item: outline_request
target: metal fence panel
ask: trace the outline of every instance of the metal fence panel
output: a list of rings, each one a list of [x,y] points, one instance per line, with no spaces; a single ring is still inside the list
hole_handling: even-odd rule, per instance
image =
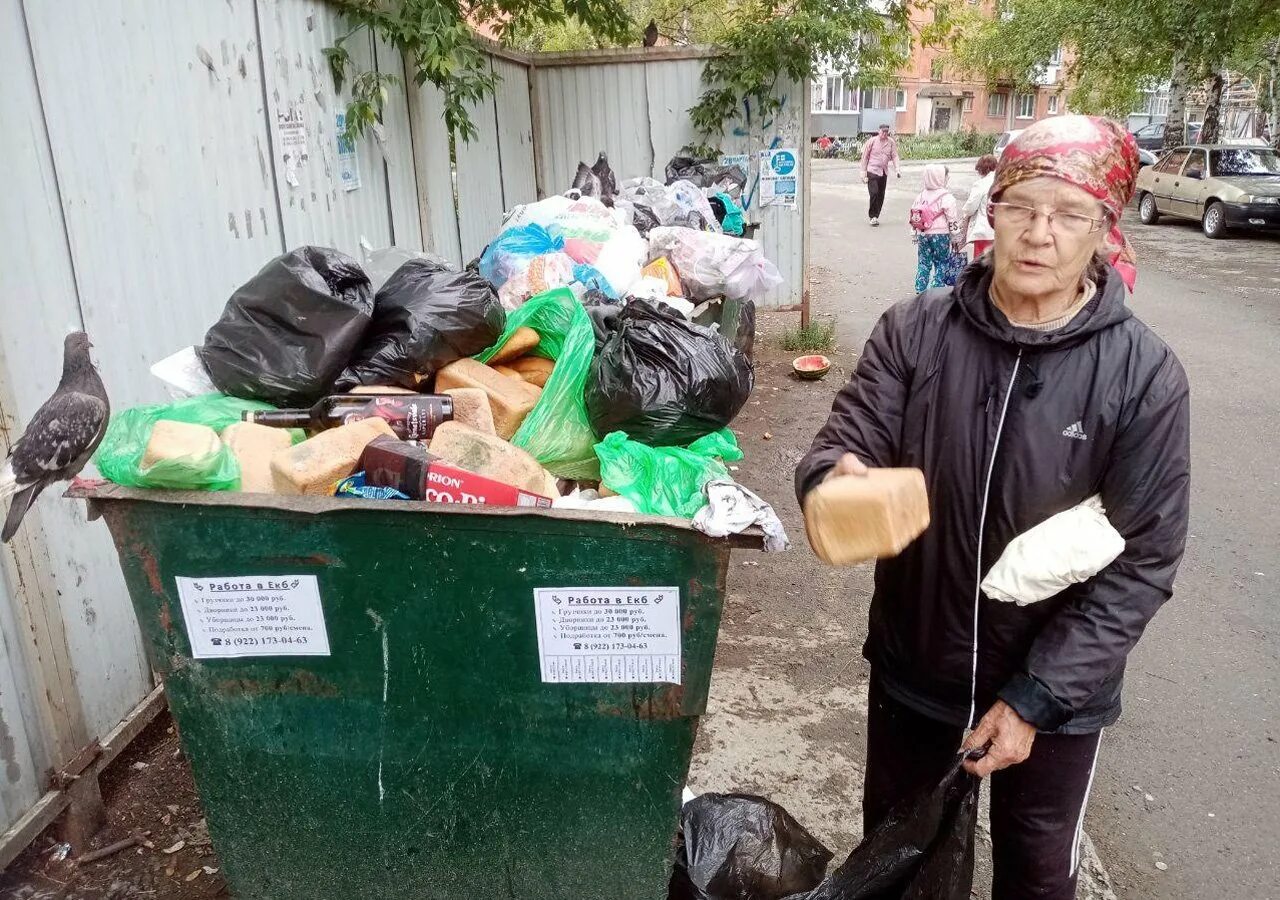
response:
[[[478,103],[468,104],[468,111],[478,133],[469,143],[457,138],[455,142],[457,207],[462,261],[468,261],[478,256],[498,230],[505,210],[497,120],[493,97],[488,97]]]
[[[507,210],[517,205],[533,202],[537,199],[530,92],[529,67],[506,59],[494,57],[491,60],[494,71],[500,78],[494,101],[496,113],[497,137],[501,158],[501,174],[504,203]]]
[[[309,243],[336,248],[360,259],[362,246],[377,248],[391,244],[391,217],[388,205],[387,173],[374,137],[370,131],[354,143],[353,153],[342,155],[337,124],[350,98],[350,84],[337,94],[322,51],[351,28],[339,18],[339,8],[321,0],[257,0],[265,73],[268,117],[287,248]],[[345,45],[358,68],[367,69],[373,66],[372,36],[366,30],[350,38]],[[408,130],[387,131],[387,140],[396,142],[391,153],[411,154]],[[358,171],[357,179],[343,179],[353,164]]]

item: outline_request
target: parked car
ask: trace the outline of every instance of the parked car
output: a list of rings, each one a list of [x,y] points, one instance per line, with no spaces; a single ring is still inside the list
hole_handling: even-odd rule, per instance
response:
[[[1001,157],[1005,148],[1022,133],[1023,129],[1002,132],[996,143],[992,154],[998,159]]]
[[[1205,235],[1212,239],[1224,238],[1232,228],[1280,229],[1280,154],[1270,148],[1235,144],[1181,146],[1165,155],[1156,165],[1142,168],[1137,179],[1139,213],[1143,224],[1154,225],[1162,215],[1200,221]]]
[[[1159,152],[1164,146],[1166,131],[1165,123],[1152,123],[1141,128],[1133,133],[1140,149],[1144,149]],[[1197,143],[1203,123],[1187,123],[1184,143]]]
[[[1158,160],[1157,154],[1152,151],[1139,147],[1139,156],[1140,168],[1144,168],[1151,165],[1155,165]]]

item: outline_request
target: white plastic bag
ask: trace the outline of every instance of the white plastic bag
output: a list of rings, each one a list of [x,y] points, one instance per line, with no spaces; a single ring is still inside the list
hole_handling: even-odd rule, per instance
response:
[[[607,280],[618,296],[625,296],[629,289],[640,277],[642,267],[646,264],[649,245],[634,227],[628,224],[619,228],[615,234],[603,244],[593,266]]]
[[[508,212],[502,223],[502,230],[534,224],[547,228],[562,214],[572,207],[574,201],[564,196],[556,195],[534,203],[519,205]]]
[[[1099,496],[1095,495],[1077,506],[1055,515],[1018,536],[1009,544],[982,582],[982,592],[990,598],[1023,606],[1054,596],[1073,584],[1082,583],[1109,565],[1124,551],[1125,541],[1107,519]]]
[[[760,302],[767,292],[783,284],[783,279],[777,267],[761,253],[750,258],[730,274],[726,280],[725,291],[726,296],[735,300],[749,300]]]
[[[194,346],[189,346],[153,364],[150,368],[151,373],[165,384],[167,393],[176,400],[210,393],[217,393],[218,389],[213,383],[198,356]]]
[[[776,276],[776,269],[768,264],[758,243],[753,240],[679,227],[659,227],[650,231],[650,261],[664,255],[673,263],[691,300],[702,301],[730,295],[731,280],[744,266],[748,267],[733,281],[732,289],[748,291],[731,295],[735,299],[756,298],[752,292],[767,282],[770,271]]]

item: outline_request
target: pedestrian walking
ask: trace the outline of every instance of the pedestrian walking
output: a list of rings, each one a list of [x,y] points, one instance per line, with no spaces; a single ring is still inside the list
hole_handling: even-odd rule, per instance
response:
[[[1170,596],[1186,538],[1189,495],[1189,401],[1186,374],[1172,350],[1126,306],[1123,274],[1112,265],[1107,236],[1133,195],[1139,165],[1136,143],[1117,122],[1080,116],[1060,116],[1031,126],[1006,149],[995,174],[989,212],[996,237],[992,252],[966,268],[953,288],[934,290],[893,306],[881,318],[795,478],[799,498],[833,475],[858,477],[870,467],[919,467],[926,480],[933,524],[898,556],[878,562],[864,654],[872,664],[863,809],[866,834],[882,821],[893,806],[938,781],[961,748],[989,747],[984,758],[964,763],[973,775],[990,778],[994,900],[1075,898],[1081,831],[1103,729],[1119,720],[1125,662],[1150,620]],[[1118,558],[1088,579],[1026,606],[983,597],[981,580],[1016,536],[1096,495],[1125,544]]]
[[[987,212],[990,192],[998,162],[994,155],[985,155],[978,159],[975,167],[980,177],[971,188],[969,195],[961,210],[961,216],[964,221],[965,238],[970,260],[976,261],[992,246],[994,234]]]
[[[868,214],[871,226],[878,226],[884,202],[889,172],[893,170],[900,179],[901,175],[899,151],[896,141],[890,134],[890,127],[886,124],[881,124],[876,136],[869,139],[863,146],[861,156],[861,167],[864,180],[868,184],[869,196]]]
[[[920,293],[928,288],[954,285],[963,261],[959,257],[961,234],[961,221],[957,202],[948,187],[949,172],[942,164],[925,165],[923,176],[924,187],[913,203],[909,216],[909,222],[918,250],[918,263],[915,284],[916,293]]]

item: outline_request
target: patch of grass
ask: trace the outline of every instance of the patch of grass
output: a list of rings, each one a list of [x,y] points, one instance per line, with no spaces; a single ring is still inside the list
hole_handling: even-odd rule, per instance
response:
[[[898,138],[899,150],[903,159],[916,160],[942,159],[975,157],[989,154],[993,151],[998,135],[993,133],[983,133],[970,128],[959,132],[949,132],[902,136]]]
[[[808,353],[825,353],[834,349],[836,325],[834,321],[813,321],[806,327],[798,326],[786,329],[781,338],[782,349],[789,352]]]

